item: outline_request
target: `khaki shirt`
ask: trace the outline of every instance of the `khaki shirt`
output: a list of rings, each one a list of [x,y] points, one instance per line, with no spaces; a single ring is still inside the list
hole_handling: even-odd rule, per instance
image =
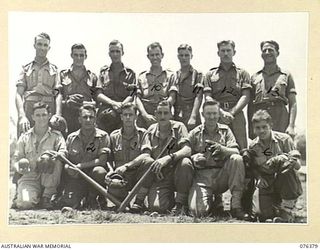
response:
[[[203,153],[207,160],[206,167],[219,166],[221,165],[221,162],[214,161],[210,153],[207,149],[208,145],[204,142],[207,140],[210,140],[218,143],[225,147],[232,148],[239,148],[235,138],[229,126],[223,124],[217,123],[216,132],[213,136],[207,132],[204,123],[198,126],[189,132],[188,138],[191,146],[192,151],[192,155],[199,153]]]
[[[167,144],[171,137],[173,137],[176,139],[169,146],[167,152],[163,156],[177,151],[183,147],[184,145],[188,144],[188,134],[187,129],[183,123],[176,121],[171,120],[170,123],[171,131],[165,139],[160,139],[159,123],[157,123],[150,126],[147,131],[142,144],[141,150],[149,149],[151,152],[151,157],[155,159],[159,155],[163,149],[163,147]]]
[[[253,103],[255,104],[267,102],[272,101],[281,101],[288,105],[288,97],[290,93],[296,94],[295,85],[292,76],[289,72],[282,70],[278,66],[274,72],[268,73],[263,69],[259,71],[251,77],[251,81],[253,88],[252,93],[253,91]]]
[[[61,87],[60,83],[60,79],[57,67],[53,64],[52,64],[47,60],[41,65],[34,60],[28,64],[22,67],[22,70],[19,75],[16,85],[18,87],[20,86],[24,88],[25,92],[24,93],[24,99],[31,95],[40,95],[44,96],[53,97],[57,94],[55,89],[59,89]]]
[[[146,144],[146,139],[144,139],[145,134],[146,130],[142,128],[136,127],[135,133],[129,138],[124,137],[122,133],[122,128],[114,131],[110,134],[110,136],[112,157],[111,157],[115,164],[115,168],[116,168],[129,162],[133,160],[142,153],[141,149],[142,143],[144,140]]]
[[[78,80],[74,76],[72,70],[73,66],[72,65],[69,69],[63,70],[60,72],[60,76],[62,88],[61,90],[63,97],[63,99],[66,99],[68,95],[79,94],[83,95],[84,97],[84,101],[92,101],[94,98],[94,88],[96,87],[97,83],[97,76],[89,70],[85,69],[86,73],[83,77],[82,79]]]
[[[135,85],[136,83],[136,76],[134,71],[129,68],[123,66],[122,64],[123,68],[121,72],[120,70],[119,76],[115,76],[111,69],[112,64],[109,68],[109,66],[105,66],[101,68],[100,73],[97,84],[98,91],[102,91],[104,95],[105,95],[115,101],[121,102],[128,96],[133,94],[133,91],[128,89],[129,84],[130,85]]]
[[[78,130],[72,133],[68,136],[66,141],[69,160],[75,164],[92,161],[93,160],[98,159],[100,155],[106,152],[107,148],[110,148],[110,140],[109,135],[105,131],[96,128],[91,140],[86,144],[83,141],[81,133],[81,129]]]
[[[204,78],[202,73],[196,70],[191,66],[190,67],[188,73],[186,77],[182,78],[181,70],[177,71],[171,79],[172,83],[168,84],[173,87],[171,87],[170,91],[174,91],[177,92],[177,96],[175,104],[175,106],[192,106],[197,95],[200,90],[203,89],[203,78]]]
[[[210,92],[213,98],[220,102],[233,102],[236,104],[242,95],[242,90],[247,89],[251,89],[252,87],[250,83],[250,77],[248,73],[244,70],[235,66],[234,63],[231,68],[227,71],[220,65],[219,67],[213,68],[207,73],[204,79],[204,92]]]

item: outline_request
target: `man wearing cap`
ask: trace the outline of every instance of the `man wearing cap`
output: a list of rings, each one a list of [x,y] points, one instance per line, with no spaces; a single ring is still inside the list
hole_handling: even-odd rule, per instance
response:
[[[87,52],[85,46],[79,43],[72,45],[71,50],[71,58],[73,59],[73,63],[69,69],[62,70],[60,73],[61,83],[61,91],[58,93],[61,94],[63,99],[62,114],[65,119],[66,119],[68,128],[68,134],[72,133],[80,128],[80,125],[78,121],[79,110],[80,106],[84,103],[95,103],[93,102],[95,88],[97,83],[97,79],[96,75],[89,70],[86,69],[84,62],[87,57]]]
[[[176,100],[174,106],[174,120],[180,121],[184,123],[189,130],[201,124],[199,109],[202,102],[203,92],[203,74],[195,69],[191,66],[190,62],[193,56],[192,53],[192,46],[185,44],[181,44],[178,48],[178,58],[180,62],[181,68],[175,73],[173,78],[171,78],[172,82],[173,83],[169,84],[176,87],[171,89],[171,90],[175,95]]]
[[[240,149],[246,148],[247,144],[246,123],[243,108],[248,104],[250,97],[250,91],[251,87],[250,82],[250,76],[245,70],[238,67],[233,63],[233,57],[236,53],[235,48],[235,43],[229,39],[225,41],[222,41],[217,44],[218,50],[217,54],[220,58],[220,63],[219,67],[213,68],[206,74],[204,81],[204,91],[205,97],[209,96],[220,102],[221,115],[220,122],[229,125],[235,137]]]
[[[135,95],[136,79],[134,71],[124,66],[122,62],[122,56],[124,55],[123,44],[116,40],[112,40],[109,45],[109,55],[111,59],[111,65],[102,67],[100,73],[97,84],[96,100],[99,104],[99,108],[97,116],[97,123],[98,127],[106,131],[110,134],[112,131],[121,127],[120,113],[122,104],[133,100],[133,95]]]
[[[277,59],[280,53],[279,50],[279,44],[275,41],[270,40],[261,42],[260,46],[262,53],[261,55],[264,62],[264,68],[256,73],[251,78],[252,88],[252,101],[249,106],[248,112],[249,120],[251,119],[253,113],[258,110],[261,109],[267,110],[271,116],[273,121],[273,130],[287,133],[291,136],[295,136],[295,123],[297,111],[296,94],[295,84],[292,75],[287,71],[280,68],[277,64]],[[250,139],[254,137],[253,128],[251,124],[249,124]]]
[[[168,99],[172,106],[175,101],[175,95],[173,91],[176,91],[176,87],[169,84],[172,83],[173,72],[168,69],[164,69],[161,64],[164,54],[162,50],[162,46],[158,42],[154,42],[147,47],[147,56],[151,64],[150,70],[141,72],[138,78],[137,91],[137,98],[136,100],[138,109],[140,114],[138,118],[137,123],[140,127],[147,128],[152,124],[157,122],[155,115],[155,111],[160,101]]]
[[[53,161],[49,160],[47,162],[43,161],[43,153],[47,151],[55,151],[64,155],[66,154],[66,146],[65,141],[62,135],[59,131],[53,130],[49,127],[49,120],[51,116],[49,104],[38,102],[33,105],[33,110],[31,116],[34,123],[34,126],[26,132],[20,136],[14,156],[14,165],[17,172],[22,175],[17,184],[17,196],[12,207],[20,209],[27,209],[42,208],[49,209],[53,208],[53,204],[51,202],[55,197],[60,180],[62,168],[62,164],[57,158]]]

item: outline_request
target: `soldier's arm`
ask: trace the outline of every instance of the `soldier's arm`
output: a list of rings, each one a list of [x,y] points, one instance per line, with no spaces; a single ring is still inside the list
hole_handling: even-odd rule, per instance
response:
[[[150,152],[145,152],[141,154],[131,161],[125,164],[126,168],[129,169],[137,169],[141,164],[144,159],[150,157]]]
[[[242,95],[235,106],[230,110],[230,112],[233,116],[238,113],[242,111],[245,106],[249,103],[250,97],[250,89],[243,89],[242,91]]]
[[[169,96],[167,100],[169,102],[171,102],[169,103],[173,106],[176,100],[176,92],[172,91],[169,93]]]
[[[296,95],[292,93],[291,94],[290,93],[288,97],[289,103],[289,127],[293,128],[295,127],[295,123],[297,112],[297,110]]]
[[[62,100],[63,98],[61,93],[59,93],[56,97],[56,101],[55,99],[56,105],[56,115],[62,116]]]
[[[97,101],[99,101],[105,104],[107,104],[113,106],[115,106],[119,103],[115,101],[103,94],[102,91],[98,93],[97,96]]]
[[[196,119],[197,115],[199,112],[200,107],[203,99],[203,91],[204,90],[200,89],[196,96],[196,98],[195,98],[193,107],[192,112],[190,116],[190,118],[195,119]]]
[[[26,117],[26,116],[23,106],[23,97],[22,97],[24,93],[25,89],[25,88],[21,86],[17,86],[17,89],[15,98],[16,106],[18,114],[18,117],[21,118]]]
[[[137,96],[136,101],[137,108],[139,111],[142,117],[145,117],[149,115],[146,111],[142,102],[139,96]]]

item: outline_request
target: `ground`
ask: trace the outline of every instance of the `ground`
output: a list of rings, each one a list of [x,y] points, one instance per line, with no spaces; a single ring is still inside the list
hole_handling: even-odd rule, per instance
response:
[[[12,225],[59,224],[97,224],[120,223],[214,223],[245,223],[242,221],[236,220],[230,217],[208,217],[199,219],[187,216],[174,216],[168,215],[148,214],[140,215],[128,213],[117,213],[113,211],[102,211],[98,210],[92,211],[79,211],[73,210],[62,213],[60,210],[51,211],[41,210],[27,210],[21,211],[10,209],[9,212],[9,224]],[[296,223],[307,223],[306,188],[305,175],[301,175],[303,189],[303,193],[299,198],[295,209]],[[225,209],[229,209],[230,194],[228,192],[224,194],[224,201]],[[11,198],[14,191],[13,185],[10,191],[11,191]]]

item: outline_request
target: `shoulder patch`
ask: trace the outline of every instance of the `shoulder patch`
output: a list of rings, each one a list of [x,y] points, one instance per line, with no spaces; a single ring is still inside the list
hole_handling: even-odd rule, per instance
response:
[[[100,68],[100,73],[101,73],[106,70],[109,69],[109,66],[107,65],[104,66]]]

